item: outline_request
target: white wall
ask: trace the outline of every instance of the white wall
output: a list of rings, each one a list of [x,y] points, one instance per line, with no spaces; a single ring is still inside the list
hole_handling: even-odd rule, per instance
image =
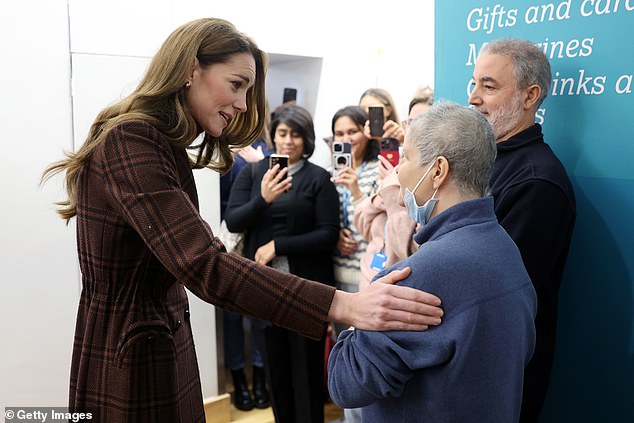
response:
[[[395,101],[402,120],[406,116],[409,101],[415,89],[421,85],[434,85],[434,0],[394,0],[389,2],[373,0],[325,0],[312,2],[287,0],[279,0],[270,2],[244,2],[251,7],[226,8],[219,16],[230,20],[242,31],[253,37],[261,48],[267,52],[324,58],[314,120],[318,139],[330,134],[330,121],[334,113],[341,107],[357,103],[362,92],[369,87],[379,87],[389,90]],[[185,13],[197,8],[183,6],[184,21],[196,17],[196,13]],[[206,0],[185,2],[207,4]]]
[[[410,95],[419,84],[433,84],[433,0],[414,3],[404,0],[391,1],[387,10],[383,1],[324,1],[311,3],[286,0],[269,2],[244,1],[237,5],[205,0],[7,0],[0,3],[0,50],[3,56],[0,76],[3,86],[0,114],[2,132],[0,160],[0,304],[3,347],[0,352],[0,406],[62,406],[67,403],[70,357],[80,284],[76,254],[74,224],[67,227],[53,212],[53,201],[63,198],[60,177],[39,188],[39,176],[45,166],[82,143],[91,120],[99,109],[132,89],[149,59],[172,29],[189,20],[204,16],[218,16],[232,21],[240,30],[252,36],[266,52],[323,58],[317,92],[305,92],[314,106],[317,138],[330,134],[330,118],[339,107],[356,103],[361,92],[372,85],[388,89],[394,97],[403,118]],[[216,395],[216,380],[213,308],[195,299],[192,305],[196,343],[205,396]],[[210,172],[196,171],[203,213],[215,227],[217,223],[217,176]]]
[[[267,70],[266,85],[266,96],[272,111],[282,104],[283,98],[284,88],[293,88],[297,89],[297,104],[305,108],[313,114],[316,110],[319,87],[319,82],[321,77],[322,59],[318,58],[290,55],[269,54],[270,62]]]
[[[38,189],[39,178],[45,166],[60,156],[62,149],[72,149],[67,10],[65,2],[40,0],[1,2],[0,24],[2,100],[0,104],[0,126],[2,130],[0,145],[0,268],[0,312],[2,348],[0,354],[0,406],[25,404],[58,405],[67,403],[69,369],[78,292],[78,269],[74,240],[74,225],[67,227],[53,212],[52,203],[61,189],[56,180]]]

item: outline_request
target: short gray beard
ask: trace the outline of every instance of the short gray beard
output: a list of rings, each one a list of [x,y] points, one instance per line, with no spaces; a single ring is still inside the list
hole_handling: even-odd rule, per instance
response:
[[[511,132],[518,124],[524,113],[521,98],[521,93],[517,93],[517,95],[512,99],[510,104],[506,107],[501,107],[494,112],[489,111],[487,118],[493,129],[497,140],[502,138]]]

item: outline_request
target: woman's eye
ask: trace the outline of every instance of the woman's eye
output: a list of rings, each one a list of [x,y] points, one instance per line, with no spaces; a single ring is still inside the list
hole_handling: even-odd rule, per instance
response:
[[[242,86],[242,82],[240,81],[233,81],[232,84],[235,89],[240,89]]]

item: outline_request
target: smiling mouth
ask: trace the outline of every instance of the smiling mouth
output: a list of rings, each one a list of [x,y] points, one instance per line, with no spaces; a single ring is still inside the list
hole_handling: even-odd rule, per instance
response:
[[[224,120],[225,120],[227,126],[229,124],[232,118],[231,116],[223,112],[219,112],[219,113]]]

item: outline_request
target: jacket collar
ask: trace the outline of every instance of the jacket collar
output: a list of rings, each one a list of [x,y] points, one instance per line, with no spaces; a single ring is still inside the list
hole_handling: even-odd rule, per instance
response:
[[[524,146],[530,143],[537,142],[543,143],[543,136],[542,132],[541,125],[537,123],[516,134],[507,140],[501,142],[497,144],[497,150],[498,152],[515,150]]]
[[[470,225],[483,223],[490,221],[496,221],[493,197],[488,196],[467,201],[454,205],[433,218],[414,236],[414,240],[419,244],[436,239],[451,231]]]

